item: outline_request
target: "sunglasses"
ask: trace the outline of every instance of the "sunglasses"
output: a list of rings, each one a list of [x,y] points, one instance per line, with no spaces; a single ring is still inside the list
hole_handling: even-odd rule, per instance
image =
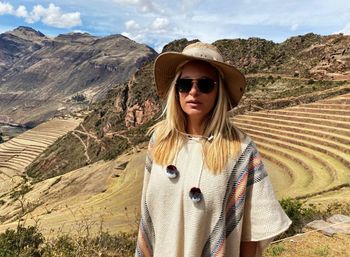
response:
[[[215,87],[216,83],[215,81],[209,78],[190,79],[185,78],[181,78],[177,80],[176,85],[177,92],[182,93],[188,93],[191,91],[193,84],[194,81],[196,81],[196,83],[198,90],[202,93],[207,94],[213,91],[214,87]]]

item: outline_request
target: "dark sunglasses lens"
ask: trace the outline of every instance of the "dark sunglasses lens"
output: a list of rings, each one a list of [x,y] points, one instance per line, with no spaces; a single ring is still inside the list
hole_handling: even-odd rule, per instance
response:
[[[203,93],[209,93],[214,89],[215,83],[212,79],[199,79],[198,82],[198,89]]]
[[[199,91],[206,94],[211,92],[214,88],[215,87],[215,83],[212,79],[206,78],[202,78],[204,79],[199,79],[197,80],[197,84]],[[177,84],[176,82],[177,91],[181,93],[186,93],[190,92],[193,84],[193,80],[191,79],[178,79]]]
[[[192,79],[179,79],[177,82],[177,88],[178,92],[185,93],[191,92],[190,91],[192,87]]]

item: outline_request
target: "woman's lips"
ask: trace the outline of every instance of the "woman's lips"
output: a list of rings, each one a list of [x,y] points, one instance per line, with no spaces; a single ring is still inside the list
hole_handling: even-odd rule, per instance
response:
[[[197,107],[202,104],[200,101],[192,100],[188,101],[187,100],[187,104],[192,107]]]

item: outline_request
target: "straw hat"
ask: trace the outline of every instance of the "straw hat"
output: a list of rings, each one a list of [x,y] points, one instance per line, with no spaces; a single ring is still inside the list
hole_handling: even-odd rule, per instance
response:
[[[158,95],[162,98],[166,97],[170,86],[176,74],[178,66],[190,60],[202,60],[208,62],[218,70],[221,74],[225,83],[226,91],[228,92],[231,106],[232,107],[236,106],[240,100],[245,90],[246,82],[244,75],[233,66],[227,63],[225,63],[222,56],[216,47],[210,44],[200,42],[196,42],[185,47],[182,53],[176,52],[166,52],[161,54],[156,58],[154,66],[154,76]]]

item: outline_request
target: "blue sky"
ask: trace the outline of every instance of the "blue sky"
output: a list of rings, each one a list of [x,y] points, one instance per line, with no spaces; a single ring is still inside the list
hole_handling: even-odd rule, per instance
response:
[[[167,43],[175,39],[184,38],[192,39],[197,38],[206,42],[212,42],[219,39],[224,39],[258,37],[280,42],[292,36],[301,35],[311,32],[323,35],[338,33],[350,34],[350,4],[348,0],[311,0],[307,1],[255,0],[176,0],[102,0],[98,1],[82,0],[48,0],[6,1],[0,0],[0,33],[11,30],[19,26],[29,26],[50,36],[76,31],[85,32],[98,36],[103,36],[113,34],[122,34],[138,42],[147,44],[159,51]]]

